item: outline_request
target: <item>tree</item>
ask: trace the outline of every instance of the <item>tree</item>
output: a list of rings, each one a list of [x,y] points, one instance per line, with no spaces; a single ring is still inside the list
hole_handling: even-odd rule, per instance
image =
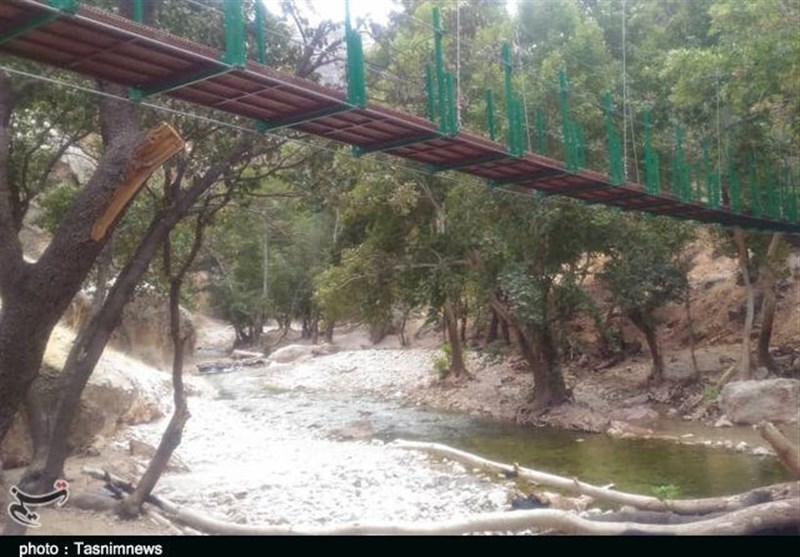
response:
[[[568,400],[569,394],[563,377],[561,347],[566,333],[568,320],[582,311],[591,311],[593,303],[582,288],[582,283],[588,273],[588,261],[606,245],[611,223],[606,210],[585,207],[571,200],[524,195],[520,196],[498,192],[488,197],[484,213],[488,229],[473,260],[484,287],[490,294],[493,309],[509,323],[514,331],[519,349],[534,375],[534,388],[528,410],[535,415]]]
[[[664,370],[663,355],[658,342],[657,329],[659,323],[655,311],[667,303],[684,299],[688,288],[688,262],[683,257],[683,251],[691,238],[691,231],[687,225],[660,218],[651,220],[640,216],[617,220],[615,224],[618,228],[615,232],[609,252],[610,257],[599,275],[609,288],[614,302],[622,312],[644,335],[652,357],[651,384],[662,381]]]
[[[24,263],[13,215],[17,198],[13,198],[6,163],[0,171],[0,226],[3,230],[0,277],[0,290],[4,303],[0,324],[0,437],[6,433],[20,401],[37,372],[50,331],[86,278],[121,216],[116,214],[108,233],[97,241],[89,241],[94,223],[101,218],[118,184],[123,184],[130,171],[129,160],[147,138],[138,131],[138,106],[113,97],[126,98],[125,89],[100,83],[101,92],[111,94],[100,100],[100,132],[106,150],[92,178],[77,194],[56,230],[54,238],[41,258],[34,264]],[[268,164],[270,155],[280,160],[281,140],[265,141],[262,147],[254,147],[254,134],[220,134],[212,136],[219,142],[204,153],[202,148],[182,159],[172,173],[165,174],[165,181],[180,192],[158,208],[99,309],[78,336],[60,378],[59,399],[54,409],[44,409],[53,414],[46,453],[40,455],[26,473],[26,482],[47,485],[60,475],[68,451],[67,438],[82,391],[112,332],[118,323],[123,309],[166,237],[205,195],[214,198],[210,190],[221,181],[240,180],[242,171],[252,162]],[[7,77],[3,75],[0,109],[0,149],[4,163],[9,158],[10,116],[21,93],[6,85]],[[335,48],[318,53],[310,42],[305,50],[294,49],[302,55],[296,62],[307,72],[312,72],[335,56]],[[196,15],[177,19],[188,28],[208,26],[210,22]],[[210,131],[194,145],[199,148]],[[326,36],[312,35],[322,41]]]

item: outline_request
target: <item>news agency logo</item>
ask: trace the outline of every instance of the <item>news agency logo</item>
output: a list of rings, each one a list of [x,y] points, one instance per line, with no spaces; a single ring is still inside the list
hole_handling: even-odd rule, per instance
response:
[[[13,520],[22,526],[36,528],[42,525],[38,522],[39,516],[36,512],[32,511],[29,507],[35,507],[48,506],[54,503],[59,507],[63,507],[69,497],[69,485],[67,481],[60,479],[54,482],[54,491],[39,495],[34,495],[23,492],[16,486],[11,486],[10,492],[16,501],[8,505],[8,513]]]

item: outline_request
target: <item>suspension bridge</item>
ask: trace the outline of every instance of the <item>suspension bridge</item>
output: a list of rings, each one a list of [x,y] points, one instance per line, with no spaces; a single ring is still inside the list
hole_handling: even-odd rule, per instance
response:
[[[502,48],[507,144],[497,142],[493,91],[487,90],[487,135],[459,129],[452,73],[446,71],[442,45],[443,30],[439,11],[435,8],[433,22],[434,46],[433,61],[426,68],[427,118],[367,100],[363,50],[360,34],[345,19],[346,90],[325,86],[267,65],[266,15],[262,2],[256,2],[253,21],[247,21],[240,0],[223,1],[224,41],[218,49],[145,24],[143,0],[133,0],[130,18],[74,0],[3,0],[0,4],[0,54],[10,55],[128,87],[130,100],[139,101],[158,94],[247,119],[258,132],[269,133],[288,129],[351,146],[356,157],[381,152],[416,163],[430,174],[456,170],[486,180],[490,186],[537,191],[544,195],[560,195],[628,210],[743,229],[800,235],[797,185],[790,179],[766,189],[751,183],[750,206],[745,206],[738,181],[722,191],[719,174],[708,173],[703,189],[697,174],[693,183],[680,140],[677,136],[672,188],[661,187],[658,157],[650,146],[648,122],[644,131],[645,184],[625,180],[616,130],[608,117],[607,145],[609,152],[607,174],[586,169],[581,128],[569,117],[567,80],[561,79],[563,162],[528,149],[523,105],[512,89],[512,66],[508,44]],[[606,98],[607,118],[611,102]]]

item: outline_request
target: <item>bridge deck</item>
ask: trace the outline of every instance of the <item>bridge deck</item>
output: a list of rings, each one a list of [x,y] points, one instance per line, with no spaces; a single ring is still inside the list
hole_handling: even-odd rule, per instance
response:
[[[650,195],[637,183],[613,186],[605,175],[586,170],[568,173],[560,161],[531,153],[518,158],[509,154],[505,146],[468,132],[443,137],[429,120],[374,103],[365,108],[351,107],[342,92],[249,60],[243,68],[224,68],[217,50],[92,7],[82,6],[75,15],[65,14],[7,40],[0,39],[0,52],[145,91],[161,91],[171,97],[259,122],[266,129],[288,128],[357,147],[361,153],[384,152],[441,170],[454,169],[498,183],[572,197],[588,202],[709,223],[798,234],[798,224],[708,207],[699,203],[687,203],[670,194]],[[35,18],[53,11],[50,7],[34,0],[4,0],[0,5],[0,37],[20,29]]]

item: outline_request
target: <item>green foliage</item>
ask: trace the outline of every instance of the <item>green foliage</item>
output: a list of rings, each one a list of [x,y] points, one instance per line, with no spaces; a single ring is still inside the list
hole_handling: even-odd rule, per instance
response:
[[[706,386],[704,390],[703,395],[705,401],[710,403],[716,401],[719,396],[719,388],[712,386]]]
[[[654,311],[667,303],[683,299],[688,286],[687,276],[688,262],[682,256],[684,249],[692,237],[691,230],[687,225],[666,219],[649,219],[636,216],[619,220],[620,229],[609,252],[610,256],[599,275],[609,288],[613,299],[625,315],[630,317],[638,326],[653,327],[657,325]]]
[[[77,185],[67,183],[63,183],[56,187],[47,190],[40,195],[38,201],[43,213],[38,220],[38,224],[52,234],[71,205],[79,190]]]
[[[674,484],[665,484],[663,485],[654,486],[650,489],[654,496],[663,501],[668,500],[673,500],[679,498],[681,494],[681,487]]]
[[[448,374],[450,369],[452,357],[452,347],[449,343],[445,343],[441,348],[441,353],[434,358],[433,363],[434,370],[437,374],[440,380],[445,378]]]

